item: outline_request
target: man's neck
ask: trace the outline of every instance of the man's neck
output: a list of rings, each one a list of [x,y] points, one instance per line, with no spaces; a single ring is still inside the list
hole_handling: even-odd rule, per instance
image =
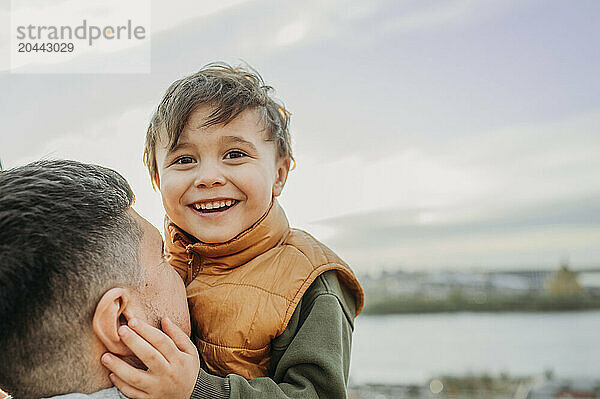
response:
[[[107,352],[107,348],[102,344],[98,338],[94,335],[91,347],[93,354],[89,369],[89,380],[86,387],[86,391],[81,393],[91,393],[113,387],[113,385],[108,376],[110,371],[103,366],[100,359],[103,354]]]

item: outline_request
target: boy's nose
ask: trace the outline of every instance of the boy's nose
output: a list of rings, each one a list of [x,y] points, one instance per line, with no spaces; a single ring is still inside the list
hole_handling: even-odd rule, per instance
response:
[[[218,186],[221,186],[225,184],[225,178],[219,169],[208,165],[198,167],[199,170],[194,183],[196,187],[207,188]]]

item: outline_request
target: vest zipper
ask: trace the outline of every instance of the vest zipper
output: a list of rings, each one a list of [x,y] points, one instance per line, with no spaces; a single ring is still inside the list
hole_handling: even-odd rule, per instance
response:
[[[192,279],[193,280],[192,276],[193,272],[193,254],[191,250],[191,243],[190,245],[186,245],[185,249],[187,254],[188,261],[187,262],[188,265],[187,270],[187,284],[191,283]]]
[[[186,246],[186,251],[188,255],[188,265],[187,272],[188,284],[192,282],[198,274],[201,269],[202,264],[201,266],[202,261],[201,258],[198,266],[194,271],[194,259],[199,257],[199,255],[194,252],[192,248],[192,244],[190,244]]]

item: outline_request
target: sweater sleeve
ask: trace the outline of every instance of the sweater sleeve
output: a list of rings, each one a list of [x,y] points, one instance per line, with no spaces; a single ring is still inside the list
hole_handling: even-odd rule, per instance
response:
[[[228,399],[230,395],[229,394],[230,389],[229,384],[229,379],[211,375],[200,369],[192,394],[191,393],[190,399]]]
[[[271,398],[275,399],[296,398],[347,398],[346,388],[349,371],[353,320],[344,309],[340,302],[343,296],[324,290],[309,289],[302,300],[284,334],[288,337],[283,337],[284,347],[277,348],[275,343],[271,351],[275,352],[272,359],[274,363],[271,372],[272,378],[265,377],[248,380],[238,375],[232,374],[221,380],[228,380],[229,398],[236,399]],[[323,286],[324,279],[319,278],[314,284]]]

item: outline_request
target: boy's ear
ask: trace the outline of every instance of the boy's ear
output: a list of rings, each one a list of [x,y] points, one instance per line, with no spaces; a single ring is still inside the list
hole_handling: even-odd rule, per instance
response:
[[[283,157],[277,161],[276,179],[273,185],[272,192],[273,197],[276,197],[280,195],[285,185],[290,168],[291,162],[290,157]]]
[[[130,293],[123,288],[112,288],[103,295],[97,305],[92,322],[92,327],[95,334],[108,350],[117,355],[125,356],[132,355],[131,351],[121,340],[117,332],[119,327],[126,324],[131,315],[129,314],[130,308]]]

